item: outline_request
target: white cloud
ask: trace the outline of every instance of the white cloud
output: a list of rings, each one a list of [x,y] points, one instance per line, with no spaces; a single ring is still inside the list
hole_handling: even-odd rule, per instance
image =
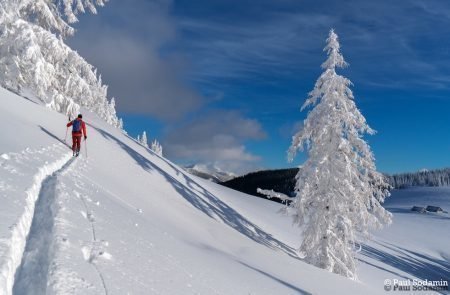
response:
[[[83,19],[77,33],[73,39],[69,40],[72,46],[80,51],[81,55],[97,67],[102,75],[104,82],[109,85],[109,95],[117,97],[117,109],[122,112],[151,115],[152,117],[164,120],[175,120],[196,109],[202,104],[202,97],[190,86],[183,80],[188,67],[188,62],[180,53],[169,51],[165,54],[161,54],[165,46],[176,40],[176,29],[173,21],[168,14],[172,1],[145,1],[132,0],[128,1],[112,1],[95,17]]]
[[[233,111],[214,111],[208,114],[190,121],[174,129],[168,131],[167,135],[164,141],[165,152],[169,158],[197,163],[212,164],[225,171],[230,171],[238,174],[250,171],[260,167],[260,157],[251,153],[245,148],[244,143],[249,140],[259,140],[264,139],[266,135],[258,121],[243,117],[240,113]]]

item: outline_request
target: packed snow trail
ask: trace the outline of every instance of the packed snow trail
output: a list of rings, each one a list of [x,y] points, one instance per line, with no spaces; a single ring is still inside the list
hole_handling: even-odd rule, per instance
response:
[[[67,147],[62,144],[54,144],[49,146],[37,149],[33,149],[27,148],[19,153],[6,153],[1,155],[0,166],[0,193],[2,197],[2,205],[0,208],[0,215],[2,219],[0,230],[0,235],[2,238],[0,241],[0,294],[11,294],[14,282],[14,278],[16,270],[20,264],[25,247],[27,237],[31,227],[35,207],[43,181],[49,175],[58,170],[68,162],[71,157],[67,150]]]
[[[72,164],[75,158],[72,158],[59,170],[50,175],[43,181],[36,204],[30,231],[28,235],[21,264],[16,272],[13,290],[13,294],[21,295],[22,294],[46,294],[47,284],[47,278],[51,256],[53,249],[53,239],[54,219],[58,210],[56,201],[58,192],[62,187],[58,182],[59,175],[64,173],[68,167]]]

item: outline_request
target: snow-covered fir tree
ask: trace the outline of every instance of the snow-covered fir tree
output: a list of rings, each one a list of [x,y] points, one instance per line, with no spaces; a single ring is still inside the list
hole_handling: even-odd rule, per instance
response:
[[[94,68],[84,60],[81,56],[66,45],[63,40],[75,32],[69,24],[78,21],[77,14],[83,13],[87,10],[96,14],[96,5],[103,6],[106,1],[102,0],[2,0],[0,11],[0,82],[3,87],[19,93],[26,89],[30,90],[51,108],[57,111],[73,116],[77,114],[81,105],[93,111],[110,124],[117,127],[121,127],[121,121],[117,118],[114,101],[108,102],[107,95],[107,88],[101,81]]]
[[[162,157],[163,155],[163,149],[160,143],[155,139],[152,143],[151,146],[151,150],[157,154],[158,155]]]
[[[143,146],[148,148],[149,147],[148,144],[148,140],[147,136],[146,131],[143,131],[143,133],[140,137],[139,135],[138,138],[139,143],[143,145]]]
[[[389,194],[389,187],[382,174],[376,171],[373,153],[363,138],[364,134],[374,134],[355,104],[353,94],[350,88],[351,82],[346,78],[336,73],[336,69],[348,66],[341,54],[337,34],[331,29],[325,50],[329,56],[322,65],[323,71],[302,107],[302,112],[305,108],[313,107],[304,121],[302,129],[294,136],[289,152],[291,162],[297,151],[307,151],[308,157],[296,177],[295,197],[290,206],[294,216],[294,222],[302,227],[304,237],[299,249],[309,263],[332,272],[354,279],[356,278],[354,252],[358,233],[363,237],[368,237],[369,228],[379,228],[384,224],[391,222],[391,214],[380,205]]]

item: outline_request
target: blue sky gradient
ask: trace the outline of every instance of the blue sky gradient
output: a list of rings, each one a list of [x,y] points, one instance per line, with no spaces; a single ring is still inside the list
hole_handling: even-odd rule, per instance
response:
[[[292,167],[301,164],[306,155],[299,155],[292,164],[286,163],[286,153],[293,133],[307,114],[299,110],[321,72],[320,64],[326,59],[323,50],[329,29],[333,27],[340,38],[343,54],[350,66],[340,72],[354,83],[353,89],[357,104],[369,123],[378,133],[367,138],[376,156],[378,170],[390,173],[448,167],[450,158],[450,2],[444,0],[378,1],[343,1],[239,0],[185,0],[125,1],[112,0],[95,16],[82,16],[75,36],[68,42],[101,71],[104,82],[109,85],[110,96],[116,96],[119,115],[123,117],[126,129],[132,137],[145,130],[164,144],[166,157],[182,164],[199,162],[212,163],[224,169],[241,173],[255,169]]]

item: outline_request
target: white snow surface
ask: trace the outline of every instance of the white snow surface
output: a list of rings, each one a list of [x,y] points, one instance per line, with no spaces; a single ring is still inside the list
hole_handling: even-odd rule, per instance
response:
[[[415,189],[396,192],[386,205],[394,214],[394,222],[391,227],[375,233],[372,241],[364,244],[358,256],[359,281],[353,281],[307,264],[300,259],[295,250],[300,243],[299,229],[292,226],[290,218],[278,214],[280,204],[243,194],[188,174],[177,166],[140,145],[120,131],[104,123],[93,114],[84,113],[88,131],[87,149],[84,141],[81,156],[73,159],[70,150],[64,143],[66,117],[0,88],[0,113],[3,128],[0,143],[0,294],[384,294],[383,280],[396,278],[427,279],[450,278],[450,220],[448,215],[410,213],[411,205],[437,205],[450,210],[450,189]]]

